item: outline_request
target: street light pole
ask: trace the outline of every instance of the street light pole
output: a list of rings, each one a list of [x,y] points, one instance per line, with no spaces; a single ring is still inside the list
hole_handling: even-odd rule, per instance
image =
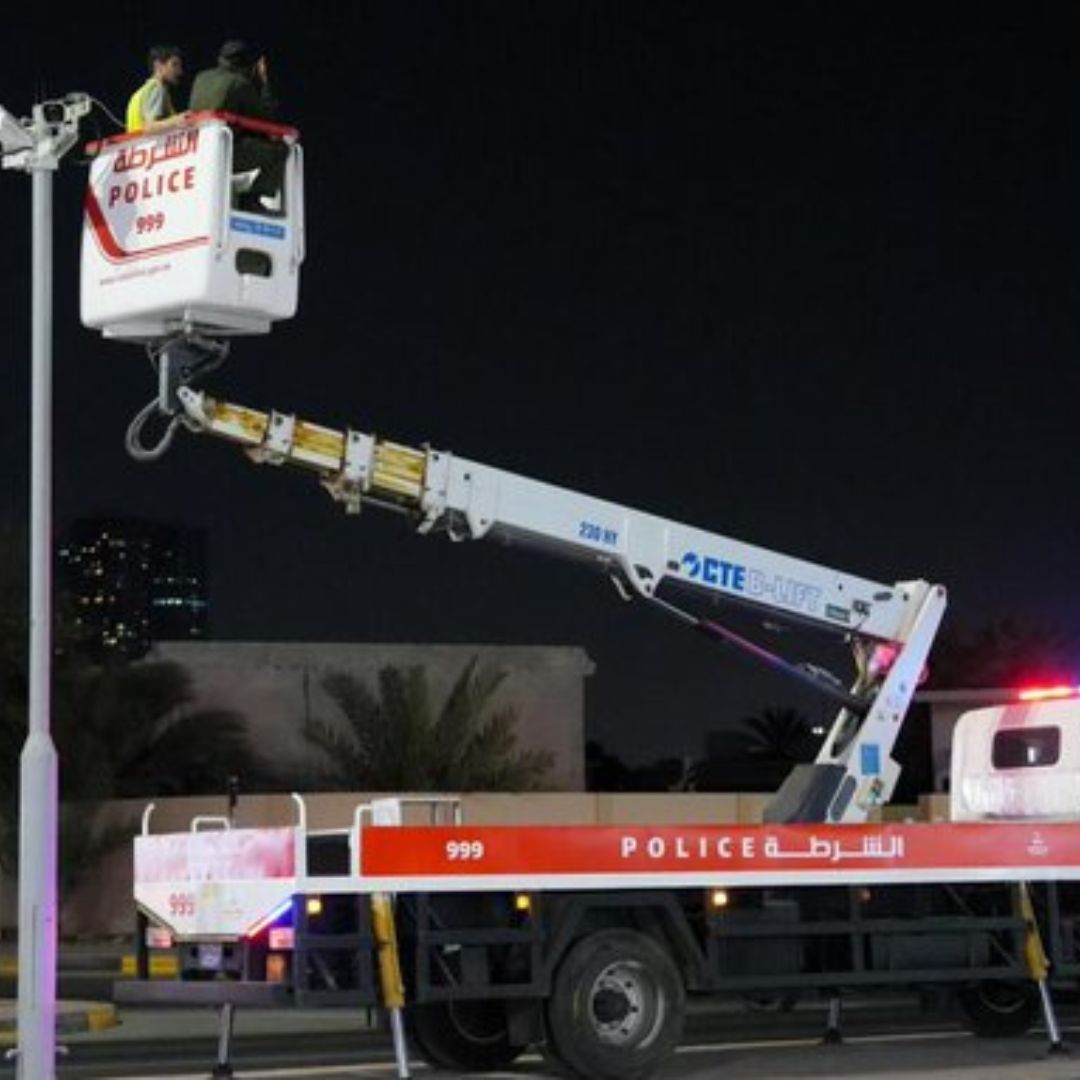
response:
[[[20,759],[18,955],[18,1047],[17,1074],[20,1080],[51,1080],[55,1075],[57,920],[58,779],[57,753],[50,732],[52,623],[52,289],[53,176],[63,155],[78,139],[78,119],[90,109],[86,95],[70,95],[63,100],[36,104],[31,121],[18,122],[0,108],[0,144],[4,153],[3,166],[29,172],[32,179],[32,287],[30,589],[28,735]]]
[[[29,731],[21,756],[20,781],[19,901],[18,922],[18,1074],[22,1079],[53,1077],[55,1069],[57,914],[58,785],[57,755],[50,731],[52,626],[51,535],[52,477],[52,170],[40,167],[32,171],[32,342],[30,599]]]

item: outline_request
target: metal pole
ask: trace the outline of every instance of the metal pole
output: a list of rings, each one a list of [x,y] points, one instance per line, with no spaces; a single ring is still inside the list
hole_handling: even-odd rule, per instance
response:
[[[20,760],[19,919],[18,952],[18,1076],[23,1080],[51,1080],[55,1075],[58,783],[57,755],[50,733],[50,691],[52,624],[52,324],[52,166],[32,168],[32,318],[31,471],[29,729]]]
[[[234,1003],[226,1002],[221,1005],[219,1016],[219,1035],[217,1057],[217,1061],[211,1073],[211,1078],[232,1078],[234,1074],[231,1064],[231,1046],[234,1018]]]
[[[823,1035],[822,1042],[828,1045],[842,1044],[843,1039],[841,1027],[841,1019],[842,1005],[839,993],[833,993],[828,1002],[826,1029]]]

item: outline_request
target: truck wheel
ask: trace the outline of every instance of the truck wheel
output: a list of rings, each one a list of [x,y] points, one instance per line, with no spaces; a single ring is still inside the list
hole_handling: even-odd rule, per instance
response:
[[[505,1007],[502,1002],[491,1000],[469,1000],[418,1004],[406,1008],[409,1035],[413,1046],[427,1063],[436,1068],[478,1072],[502,1069],[513,1062],[524,1049],[510,1044]]]
[[[656,1072],[671,1055],[681,1039],[685,1006],[685,990],[681,975],[667,952],[652,937],[633,931],[614,929],[597,932],[580,940],[571,948],[557,970],[546,1009],[546,1026],[552,1054],[572,1075],[591,1080],[643,1080]]]
[[[958,998],[973,1033],[983,1037],[1013,1037],[1025,1034],[1032,1026],[1040,1013],[1040,999],[1035,983],[1011,981],[985,981],[959,991]]]

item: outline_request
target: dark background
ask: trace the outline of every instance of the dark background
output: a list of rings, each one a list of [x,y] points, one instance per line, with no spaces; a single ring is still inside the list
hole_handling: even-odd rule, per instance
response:
[[[231,36],[265,42],[283,118],[302,128],[306,157],[308,248],[298,316],[266,337],[240,341],[209,389],[235,401],[422,443],[882,581],[922,576],[950,587],[952,628],[1005,615],[1074,628],[1080,581],[1077,500],[1077,94],[1080,9],[1069,3],[812,4],[388,2],[176,5],[172,17],[126,2],[61,14],[16,7],[0,74],[0,103],[22,116],[40,96],[85,89],[121,116],[152,42],[179,42],[190,79]],[[253,466],[225,445],[185,438],[158,465],[136,465],[122,449],[127,420],[155,392],[149,364],[139,347],[107,342],[79,325],[77,274],[83,165],[68,158],[55,185],[55,526],[82,514],[125,513],[182,521],[209,531],[213,632],[225,639],[505,642],[582,645],[599,666],[589,690],[590,733],[627,760],[701,751],[703,734],[769,704],[808,704],[800,692],[634,604],[571,563],[486,544],[456,545],[412,535],[402,520],[375,512],[350,520],[308,478]],[[25,522],[28,504],[30,184],[21,173],[2,174],[0,516]],[[802,638],[772,643],[801,655]]]

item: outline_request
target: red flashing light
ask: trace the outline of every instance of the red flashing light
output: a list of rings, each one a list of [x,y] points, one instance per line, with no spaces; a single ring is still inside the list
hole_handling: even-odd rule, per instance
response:
[[[1059,685],[1047,687],[1036,687],[1018,691],[1017,698],[1021,701],[1035,701],[1067,698],[1080,696],[1080,687],[1074,686]]]

